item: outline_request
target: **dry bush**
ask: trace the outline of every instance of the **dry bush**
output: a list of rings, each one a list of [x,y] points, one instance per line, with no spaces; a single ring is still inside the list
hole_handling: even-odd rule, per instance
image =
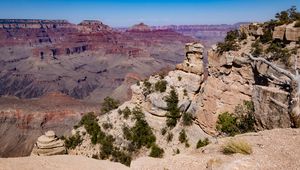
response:
[[[246,142],[242,140],[231,140],[223,146],[222,152],[225,154],[232,154],[237,153],[246,154],[248,155],[252,153],[252,149],[251,145]]]

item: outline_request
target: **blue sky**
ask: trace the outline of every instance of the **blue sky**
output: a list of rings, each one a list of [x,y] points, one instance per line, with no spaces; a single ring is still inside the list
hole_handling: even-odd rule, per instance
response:
[[[230,24],[245,21],[265,21],[274,17],[275,13],[295,5],[300,9],[300,0],[151,0],[101,0],[0,0],[0,18],[51,19],[66,19],[73,23],[78,23],[85,19],[97,19],[111,26],[129,26],[141,22],[151,25],[188,24]]]

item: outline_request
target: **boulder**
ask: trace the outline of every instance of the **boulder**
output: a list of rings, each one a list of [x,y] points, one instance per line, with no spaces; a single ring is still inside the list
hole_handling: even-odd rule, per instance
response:
[[[259,36],[263,35],[263,28],[262,27],[257,24],[259,23],[253,23],[249,25],[249,33],[255,36]]]
[[[293,24],[289,24],[286,28],[286,32],[285,35],[287,40],[290,41],[299,41],[300,35],[300,28],[298,27],[294,27],[295,23],[291,23]]]
[[[169,86],[180,87],[187,90],[188,93],[198,91],[202,82],[203,81],[201,76],[191,73],[187,73],[183,71],[177,70],[169,72],[169,73],[165,78],[165,79],[168,83]]]
[[[168,95],[165,93],[152,93],[149,95],[149,99],[152,105],[157,108],[165,110],[167,109],[167,103],[166,103],[164,98]]]
[[[32,151],[33,156],[34,155],[45,156],[55,155],[64,154],[66,153],[66,149],[64,145],[64,141],[61,140],[56,137],[54,131],[47,131],[45,134],[45,135],[40,136],[37,140]]]
[[[292,123],[288,112],[288,101],[289,94],[286,92],[273,87],[269,87],[256,85],[253,88],[252,101],[254,102],[254,106],[255,110],[254,115],[255,118],[259,129],[264,129],[283,128],[287,128],[291,127]]]
[[[286,25],[281,25],[283,26],[278,26],[274,28],[273,35],[272,34],[273,38],[274,39],[278,39],[283,40],[284,38],[285,31],[286,29]]]

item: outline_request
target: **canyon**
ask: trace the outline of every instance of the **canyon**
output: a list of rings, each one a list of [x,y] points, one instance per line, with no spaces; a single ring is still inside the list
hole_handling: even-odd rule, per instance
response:
[[[105,96],[111,96],[121,101],[127,101],[131,96],[130,86],[136,82],[158,72],[166,72],[174,68],[175,64],[179,63],[184,59],[183,50],[184,44],[195,40],[195,34],[199,34],[198,30],[208,31],[208,39],[214,42],[223,38],[226,32],[236,27],[228,25],[214,26],[207,26],[159,27],[151,27],[141,23],[122,30],[109,27],[100,21],[92,20],[85,20],[78,24],[72,24],[65,20],[6,19],[0,19],[0,109],[1,132],[0,143],[4,146],[0,150],[0,157],[23,156],[30,154],[33,142],[44,132],[53,129],[58,136],[70,134],[70,129],[78,122],[83,114],[91,111],[95,112],[100,109],[100,104]]]

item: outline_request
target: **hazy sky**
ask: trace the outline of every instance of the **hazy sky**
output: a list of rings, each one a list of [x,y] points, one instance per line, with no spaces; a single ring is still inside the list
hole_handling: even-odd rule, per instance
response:
[[[243,21],[264,21],[273,18],[275,13],[295,5],[300,9],[300,0],[151,0],[101,0],[0,0],[0,18],[37,19],[66,19],[71,22],[78,23],[85,19],[97,19],[111,26],[129,26],[141,22],[151,25],[188,24],[230,24]]]

